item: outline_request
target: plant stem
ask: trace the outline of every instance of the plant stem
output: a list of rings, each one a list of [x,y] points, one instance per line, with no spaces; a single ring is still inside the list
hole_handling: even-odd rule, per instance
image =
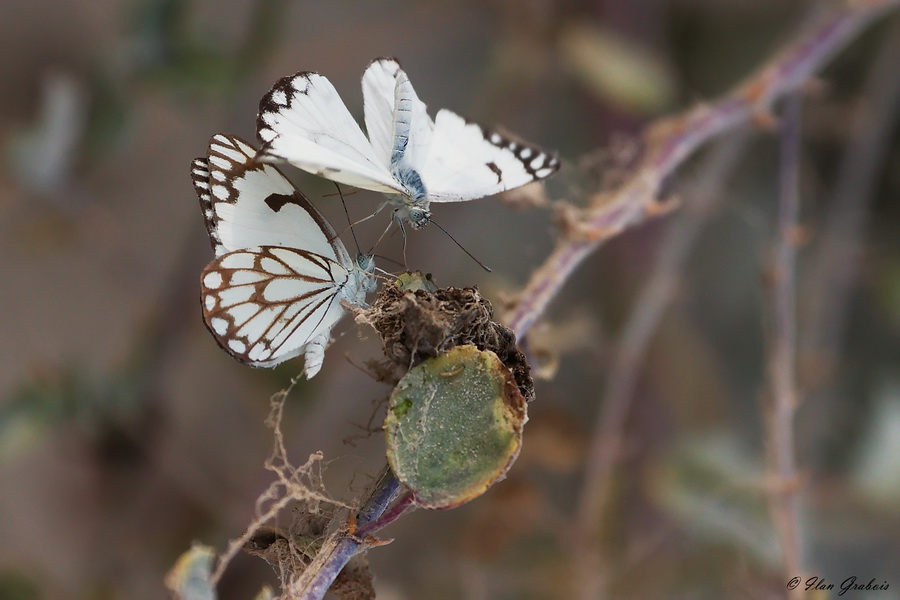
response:
[[[850,318],[849,313],[866,267],[863,242],[872,217],[871,208],[877,197],[875,185],[889,155],[891,138],[900,120],[900,79],[897,75],[897,58],[900,54],[900,22],[895,22],[885,37],[868,72],[858,100],[853,106],[848,129],[849,139],[842,151],[839,167],[828,198],[821,203],[830,207],[816,238],[819,242],[802,282],[800,293],[801,310],[799,329],[800,386],[805,392],[804,402],[816,407],[804,416],[802,429],[806,463],[812,467],[822,464],[835,419],[841,419],[846,404],[836,391],[834,383],[840,375],[842,354]]]
[[[810,309],[803,321],[804,338],[803,349],[815,353],[816,370],[813,388],[827,388],[833,374],[846,328],[847,308],[859,276],[861,261],[861,244],[869,219],[869,206],[874,200],[873,187],[885,161],[892,133],[900,119],[900,78],[897,74],[897,58],[900,54],[900,23],[896,23],[888,34],[866,78],[859,104],[854,107],[849,129],[850,139],[843,153],[830,204],[831,209],[821,230],[822,243],[806,286]]]
[[[778,211],[778,234],[772,271],[773,287],[773,330],[769,363],[772,404],[768,419],[768,441],[773,484],[770,488],[770,499],[773,521],[779,537],[784,561],[784,580],[803,575],[799,532],[798,487],[794,442],[794,419],[798,401],[796,382],[796,236],[799,208],[800,96],[795,93],[786,99],[782,121],[780,163],[781,172]]]
[[[362,547],[361,540],[355,536],[348,536],[342,531],[328,539],[317,556],[290,591],[289,597],[301,600],[318,600],[322,598],[343,568]],[[360,528],[375,520],[386,511],[397,492],[400,488],[400,484],[389,467],[385,466],[375,486],[357,517],[357,522]]]
[[[675,117],[661,120],[648,128],[644,137],[648,149],[640,165],[624,184],[612,191],[596,194],[576,225],[559,240],[555,249],[540,268],[536,270],[505,320],[518,337],[524,336],[582,261],[610,238],[658,213],[653,209],[663,181],[702,145],[759,115],[767,115],[774,101],[798,89],[863,28],[889,9],[897,7],[900,0],[852,1],[821,16],[752,76],[718,101],[699,105]]]
[[[359,538],[364,538],[374,533],[395,521],[415,505],[414,497],[410,491],[404,491],[393,505],[382,513],[379,517],[359,526],[354,535]]]
[[[658,258],[653,271],[641,290],[618,341],[599,410],[593,426],[587,454],[583,484],[577,500],[573,531],[575,531],[574,549],[583,557],[579,562],[579,574],[576,580],[583,598],[597,598],[604,582],[602,562],[589,546],[591,535],[595,534],[609,498],[610,484],[615,467],[620,457],[625,424],[632,402],[642,361],[658,325],[677,287],[678,278],[713,208],[723,200],[722,187],[741,157],[748,135],[744,133],[721,143],[713,150],[700,170],[702,180],[696,188],[689,191],[683,216],[671,226],[657,253]]]

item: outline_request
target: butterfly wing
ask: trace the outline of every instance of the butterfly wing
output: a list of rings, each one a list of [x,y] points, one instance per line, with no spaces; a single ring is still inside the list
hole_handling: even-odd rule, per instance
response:
[[[207,230],[212,248],[217,256],[225,252],[224,248],[218,233],[217,220],[215,214],[210,188],[210,181],[209,164],[207,158],[197,158],[192,161],[191,170],[192,182],[198,197],[205,226]]]
[[[196,159],[192,164],[192,176],[213,246],[217,256],[233,250],[262,246],[283,246],[304,249],[327,257],[350,269],[353,264],[345,248],[328,222],[300,191],[273,165],[255,162],[256,149],[238,137],[219,134],[211,138],[206,159]]]
[[[221,347],[239,361],[257,367],[271,367],[311,349],[313,355],[320,355],[333,327],[345,312],[339,299],[348,295],[344,287],[354,285],[350,272],[339,263],[325,256],[299,249],[265,246],[233,251],[218,257],[205,268],[201,276],[203,318],[208,328]],[[312,377],[321,365],[320,360],[305,364],[306,377]]]
[[[454,202],[472,200],[502,192],[548,177],[559,169],[559,159],[534,146],[511,140],[498,133],[489,131],[444,108],[436,116],[431,149],[424,165],[419,171],[428,193],[428,200],[434,202]]]
[[[381,58],[372,61],[364,73],[362,82],[366,127],[370,141],[379,159],[395,168],[402,164],[415,168],[424,162],[431,144],[431,139],[434,123],[428,114],[426,105],[418,98],[406,74],[395,59]]]
[[[387,163],[366,137],[347,109],[334,87],[327,79],[315,73],[302,72],[282,79],[261,99],[257,121],[257,134],[263,145],[256,159],[266,162],[286,161],[300,168],[329,179],[357,187],[389,194],[402,193],[402,189],[392,176]]]

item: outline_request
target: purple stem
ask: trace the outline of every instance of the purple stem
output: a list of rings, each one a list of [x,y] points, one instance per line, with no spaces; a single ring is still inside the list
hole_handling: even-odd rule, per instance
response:
[[[780,163],[781,173],[778,214],[778,231],[773,268],[773,328],[769,369],[773,405],[768,421],[770,463],[775,476],[773,489],[770,497],[773,521],[780,539],[784,563],[784,575],[789,578],[801,573],[802,566],[799,530],[799,507],[796,486],[797,473],[795,460],[794,425],[797,404],[796,369],[797,336],[796,331],[796,249],[795,234],[799,215],[800,141],[800,97],[795,94],[786,99],[782,121]]]
[[[533,275],[507,319],[508,326],[520,337],[526,334],[583,259],[605,242],[628,227],[638,224],[654,213],[648,210],[655,201],[662,182],[703,144],[759,115],[766,115],[775,100],[797,89],[863,28],[887,10],[897,6],[898,0],[873,1],[849,3],[822,16],[755,74],[717,102],[697,106],[681,115],[658,123],[647,132],[649,151],[632,177],[617,190],[597,196],[592,207],[585,212],[579,228],[584,235],[561,239],[544,264]]]
[[[359,550],[361,546],[361,536],[345,536],[339,540],[331,552],[325,557],[318,557],[309,567],[307,572],[312,574],[311,578],[307,581],[300,594],[295,597],[299,600],[321,600],[343,568]],[[389,467],[385,466],[380,479],[364,506],[357,515],[357,523],[361,529],[378,518],[385,512],[401,486]]]
[[[362,539],[385,527],[395,521],[409,510],[415,504],[413,494],[408,491],[404,491],[397,501],[377,518],[358,526],[354,536]]]

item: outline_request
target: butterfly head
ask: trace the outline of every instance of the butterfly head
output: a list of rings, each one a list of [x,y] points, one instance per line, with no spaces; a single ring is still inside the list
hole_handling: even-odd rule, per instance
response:
[[[375,264],[374,255],[368,254],[359,254],[356,258],[356,264],[357,270],[355,275],[358,283],[357,288],[362,291],[363,298],[367,292],[374,291],[377,286],[377,280],[373,275],[375,268]]]
[[[414,230],[418,230],[423,228],[431,221],[431,213],[426,209],[419,207],[413,207],[408,209],[406,216],[406,218]]]

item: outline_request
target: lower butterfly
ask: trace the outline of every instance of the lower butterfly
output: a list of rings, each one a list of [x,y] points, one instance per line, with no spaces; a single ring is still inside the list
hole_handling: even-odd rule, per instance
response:
[[[359,255],[354,262],[328,222],[275,166],[254,162],[255,148],[238,138],[219,134],[211,139],[206,157],[193,160],[191,173],[216,258],[206,266],[201,275],[203,320],[219,345],[240,362],[256,367],[272,367],[303,353],[305,377],[311,378],[320,370],[332,329],[345,313],[342,300],[354,306],[365,306],[365,295],[375,288],[374,261],[370,255]]]

